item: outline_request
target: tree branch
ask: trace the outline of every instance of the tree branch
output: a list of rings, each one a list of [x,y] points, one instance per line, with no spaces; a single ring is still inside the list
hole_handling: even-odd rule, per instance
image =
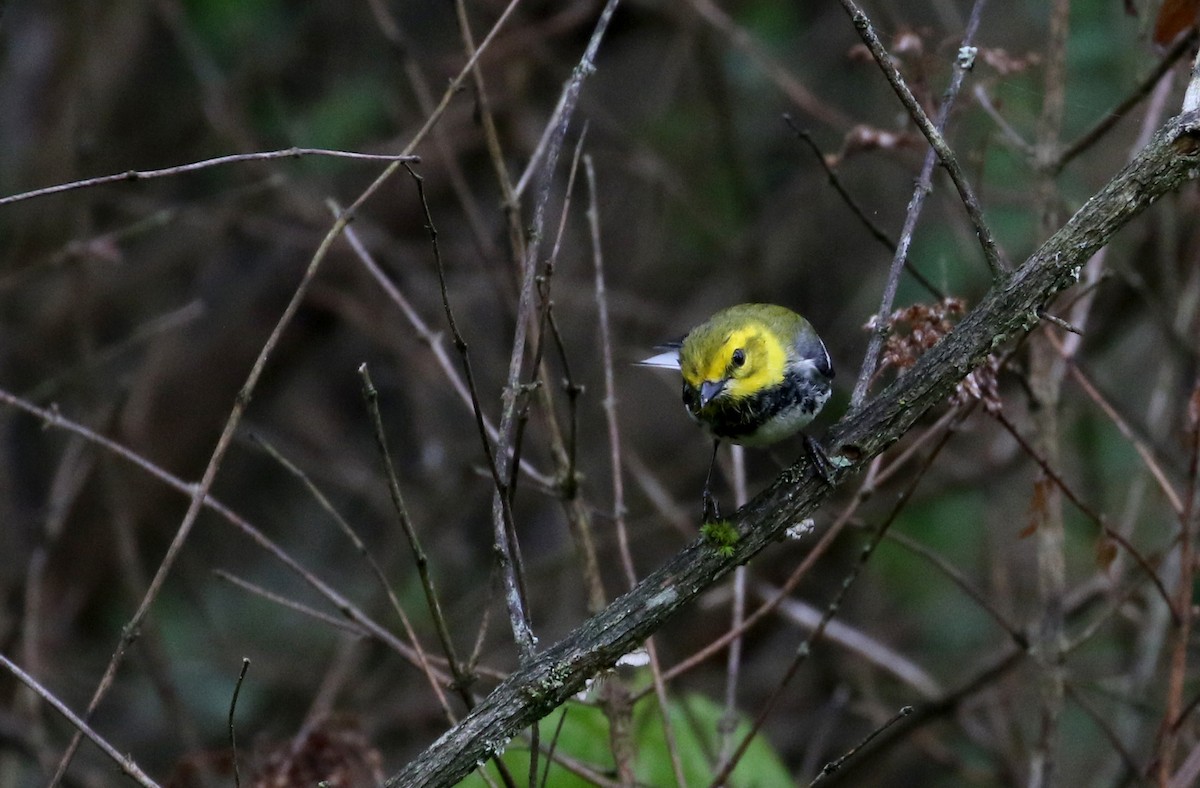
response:
[[[817,480],[807,453],[731,519],[742,535],[728,558],[700,542],[693,542],[637,586],[515,672],[469,714],[386,784],[390,786],[441,786],[453,784],[487,758],[501,752],[511,737],[566,701],[589,679],[638,645],[675,613],[737,566],[782,537],[787,527],[806,518],[835,488]],[[1122,227],[1160,197],[1200,175],[1200,113],[1189,113],[1167,123],[1150,144],[1019,268],[987,295],[942,342],[874,399],[844,417],[831,431],[828,450],[835,461],[835,483],[861,470],[874,457],[900,438],[928,409],[943,402],[961,380],[997,346],[1027,332],[1039,323],[1038,314],[1056,294],[1075,283],[1086,260]]]

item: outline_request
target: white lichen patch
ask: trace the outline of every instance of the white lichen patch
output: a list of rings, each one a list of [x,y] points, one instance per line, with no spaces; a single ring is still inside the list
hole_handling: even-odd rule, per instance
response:
[[[812,533],[815,528],[815,521],[811,518],[807,518],[790,526],[785,531],[785,537],[791,540],[800,540]]]
[[[649,664],[650,660],[648,652],[643,648],[639,647],[621,656],[616,662],[616,666],[643,667]]]
[[[678,597],[678,592],[672,587],[667,587],[649,599],[646,605],[652,609],[669,605],[675,602]]]

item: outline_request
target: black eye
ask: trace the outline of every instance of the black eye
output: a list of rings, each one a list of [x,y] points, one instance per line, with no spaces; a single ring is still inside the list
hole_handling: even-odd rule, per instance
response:
[[[746,358],[744,350],[740,348],[733,350],[732,359],[733,366],[740,367],[745,364]]]

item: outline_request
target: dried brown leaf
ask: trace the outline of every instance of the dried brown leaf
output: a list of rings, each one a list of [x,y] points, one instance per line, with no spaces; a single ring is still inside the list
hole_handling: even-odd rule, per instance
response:
[[[1116,542],[1110,538],[1103,536],[1097,540],[1095,549],[1096,553],[1096,564],[1099,569],[1106,572],[1110,569],[1118,554],[1118,546]]]
[[[1019,538],[1023,539],[1033,535],[1047,519],[1049,511],[1049,496],[1052,484],[1051,480],[1042,474],[1034,483],[1028,513],[1028,521],[1026,526],[1019,534]]]
[[[1164,0],[1156,19],[1153,37],[1154,43],[1161,47],[1166,47],[1173,43],[1182,35],[1194,28],[1200,18],[1200,0]]]
[[[1036,53],[1027,53],[1022,56],[1013,55],[1003,48],[989,48],[981,47],[978,52],[978,57],[986,64],[1000,75],[1005,76],[1022,72],[1040,63],[1040,55]]]

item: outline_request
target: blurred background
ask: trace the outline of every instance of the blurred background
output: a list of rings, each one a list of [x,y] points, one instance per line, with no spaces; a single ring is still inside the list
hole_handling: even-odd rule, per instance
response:
[[[926,147],[837,2],[627,0],[617,11],[584,88],[551,189],[540,259],[551,258],[578,140],[594,165],[627,528],[637,575],[645,576],[694,537],[710,444],[681,409],[676,377],[631,364],[726,305],[761,299],[802,311],[824,338],[838,371],[836,396],[811,431],[819,435],[845,410],[892,256],[835,191],[819,159],[783,118],[806,131],[870,220],[896,238]],[[1022,784],[1038,753],[1046,672],[1034,656],[1003,660],[1019,631],[1035,631],[1048,610],[1038,574],[1040,519],[1057,504],[1065,521],[1066,693],[1051,753],[1061,785],[1124,785],[1150,766],[1167,696],[1167,659],[1176,631],[1156,585],[1076,507],[1051,500],[1038,466],[997,419],[978,408],[958,424],[838,613],[859,644],[823,641],[786,690],[733,785],[805,781],[905,705],[951,699],[920,729],[872,755],[847,785]],[[386,164],[310,156],[240,163],[0,204],[0,390],[81,424],[189,483],[199,479],[249,370],[333,220],[327,200],[349,205]],[[0,1],[0,197],[85,178],[294,146],[386,154],[403,150],[467,60],[455,4],[428,0],[142,0],[113,4]],[[408,513],[423,542],[458,653],[478,655],[481,694],[517,662],[493,563],[492,486],[474,417],[427,342],[345,239],[338,239],[270,360],[212,490],[217,498],[386,630],[408,641],[370,565],[309,490],[263,443],[295,466],[357,532],[430,652],[439,651],[411,552],[394,515],[357,368],[369,366]],[[348,626],[328,599],[221,516],[204,511],[96,715],[95,728],[162,782],[228,784],[228,713],[242,658],[252,660],[236,706],[244,774],[266,774],[272,752],[317,727],[363,769],[348,785],[395,772],[449,725],[422,672],[386,643]],[[1187,497],[1186,400],[1196,368],[1196,192],[1190,186],[1123,230],[1102,261],[1077,362],[1098,393],[1062,381],[1054,436],[1033,410],[1026,347],[1014,350],[999,377],[1003,414],[1022,433],[1047,440],[1055,471],[1175,587],[1178,520],[1165,486]],[[76,711],[83,711],[186,510],[188,497],[81,436],[8,406],[0,414],[0,649]],[[417,153],[457,324],[467,344],[483,414],[498,422],[514,332],[518,279],[509,229],[531,226],[534,189],[508,210],[496,163],[519,179],[592,32],[601,3],[524,1],[501,29]],[[618,555],[603,360],[585,176],[579,166],[551,274],[543,279],[557,331],[534,336],[544,355],[539,391],[529,396],[515,509],[536,635],[548,646],[586,619],[589,601],[569,523],[590,522],[607,600],[628,588]],[[1050,4],[1025,0],[987,4],[976,41],[981,48],[946,131],[1010,260],[1021,261],[1128,160],[1144,123],[1154,129],[1178,109],[1189,51],[1161,89],[1060,169],[1035,167],[1035,142],[1045,136]],[[1140,88],[1162,57],[1149,40],[1158,2],[1070,3],[1058,138],[1065,147]],[[412,178],[401,170],[362,207],[351,228],[461,375],[448,333],[425,216]],[[973,306],[990,283],[978,244],[955,191],[939,169],[909,256],[937,293],[904,276],[897,307],[952,294]],[[972,3],[871,0],[866,8],[918,97],[933,115],[949,78]],[[846,485],[815,518],[822,529],[845,512],[848,523],[789,598],[822,611],[934,442],[876,486]],[[73,729],[5,673],[0,721],[0,785],[45,785]],[[727,678],[723,650],[669,682],[690,766],[712,776]],[[745,635],[735,707],[752,719],[775,688],[807,629],[773,613]],[[657,641],[663,667],[678,664],[730,628],[728,582],[671,621]],[[749,594],[784,582],[812,547],[790,542],[767,550],[749,566]],[[112,762],[86,742],[68,770],[68,784],[101,785],[122,779]],[[751,495],[801,451],[800,440],[745,456]],[[506,4],[469,0],[462,9],[475,43],[485,38]],[[230,582],[231,576],[334,617],[340,627]],[[571,494],[557,433],[572,453],[580,486]],[[1134,441],[1156,458],[1164,482],[1149,477]],[[599,752],[593,768],[613,779],[612,753]],[[669,784],[672,772],[642,771],[643,784]],[[729,509],[735,493],[723,475],[717,494]],[[661,762],[647,732],[641,759]],[[931,413],[909,439],[934,429]]]

